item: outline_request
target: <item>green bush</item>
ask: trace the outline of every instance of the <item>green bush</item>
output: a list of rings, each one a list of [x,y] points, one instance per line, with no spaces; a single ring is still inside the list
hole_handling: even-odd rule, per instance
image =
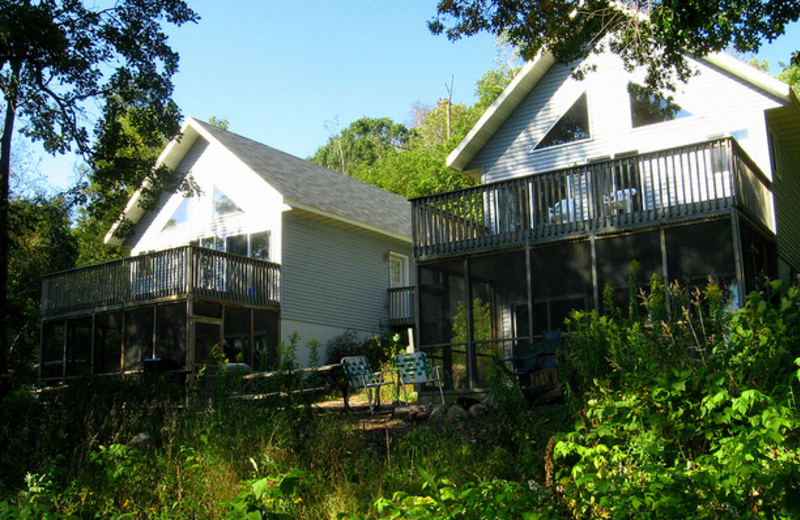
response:
[[[381,336],[369,336],[359,340],[355,331],[349,330],[331,340],[326,345],[328,363],[339,363],[341,358],[349,356],[365,356],[373,368],[378,371],[381,367],[387,366],[395,354],[403,350],[408,343],[407,336],[403,334],[385,334]]]
[[[774,282],[764,294],[749,294],[745,307],[724,318],[718,311],[721,292],[713,286],[694,294],[689,307],[678,308],[685,319],[664,321],[652,327],[613,328],[618,348],[609,348],[604,369],[619,375],[596,380],[586,387],[585,404],[573,431],[562,435],[555,448],[561,501],[578,517],[619,518],[796,518],[800,513],[800,472],[800,424],[796,396],[800,387],[800,290]],[[577,328],[577,349],[587,349],[593,334],[609,330],[610,322],[595,316],[582,316]],[[642,352],[642,362],[630,363],[630,352]],[[572,370],[589,371],[572,359]],[[666,348],[670,353],[669,359],[657,350]]]

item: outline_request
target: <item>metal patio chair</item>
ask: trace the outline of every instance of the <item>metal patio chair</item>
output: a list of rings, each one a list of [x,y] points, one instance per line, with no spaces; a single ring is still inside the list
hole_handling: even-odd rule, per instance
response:
[[[341,364],[346,376],[353,387],[357,389],[364,388],[369,403],[370,413],[374,415],[376,407],[380,409],[380,387],[382,386],[395,384],[393,371],[373,371],[369,361],[363,356],[349,356],[341,359]]]
[[[405,399],[405,403],[408,404],[406,385],[412,384],[415,385],[429,383],[435,383],[438,387],[442,403],[444,403],[444,399],[440,369],[438,366],[432,367],[425,352],[413,352],[411,353],[399,353],[394,358],[394,362],[399,378],[399,383],[403,388],[403,394]]]

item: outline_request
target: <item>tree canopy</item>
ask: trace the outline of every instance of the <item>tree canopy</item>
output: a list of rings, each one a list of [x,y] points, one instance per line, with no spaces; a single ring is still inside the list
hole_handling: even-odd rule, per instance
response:
[[[454,104],[447,98],[439,99],[434,106],[417,102],[411,110],[411,129],[388,118],[362,118],[355,121],[347,128],[332,137],[308,160],[408,198],[413,198],[471,186],[475,182],[462,173],[447,167],[446,158],[513,78],[520,68],[514,58],[483,74],[476,84],[477,102],[469,107],[463,104]]]
[[[727,0],[723,2],[692,0],[679,2],[656,0],[652,2],[599,0],[581,1],[571,0],[561,1],[439,0],[436,16],[428,23],[433,34],[446,34],[449,39],[454,40],[483,31],[506,36],[509,42],[518,47],[524,59],[532,59],[540,50],[547,50],[562,64],[608,49],[621,57],[628,67],[644,66],[647,71],[647,87],[656,90],[673,87],[675,78],[686,80],[692,73],[683,53],[701,56],[731,48],[743,53],[755,53],[763,40],[771,41],[784,33],[786,25],[800,18],[800,1],[770,0]],[[800,53],[795,52],[794,62],[800,61]]]
[[[337,134],[330,137],[325,145],[321,146],[310,159],[311,161],[344,174],[354,176],[355,172],[363,165],[373,164],[377,161],[387,158],[405,146],[411,136],[410,132],[404,125],[396,123],[387,117],[379,118],[362,117],[354,121],[346,128]]]
[[[198,20],[197,16],[183,0],[119,0],[104,8],[77,0],[0,0],[0,88],[4,97],[5,109],[0,147],[0,313],[3,317],[0,321],[0,378],[8,372],[8,344],[6,316],[9,238],[8,231],[10,152],[16,119],[23,121],[21,133],[40,142],[50,153],[61,153],[76,147],[93,167],[95,163],[88,129],[90,125],[85,108],[89,100],[100,98],[106,101],[106,126],[111,125],[117,112],[133,107],[139,108],[130,122],[140,136],[175,135],[181,115],[172,101],[172,76],[178,69],[178,54],[169,47],[162,27],[164,23],[179,25]],[[109,138],[120,132],[106,132]]]

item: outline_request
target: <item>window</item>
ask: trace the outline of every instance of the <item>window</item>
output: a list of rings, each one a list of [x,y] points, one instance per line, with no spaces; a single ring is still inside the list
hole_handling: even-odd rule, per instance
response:
[[[682,108],[671,99],[649,92],[646,88],[634,83],[629,83],[628,88],[630,100],[632,125],[634,128],[691,116],[692,114]]]
[[[257,233],[250,235],[250,249],[249,256],[253,258],[269,261],[270,257],[270,252],[269,248],[270,244],[270,233],[267,231],[263,232]]]
[[[390,252],[389,257],[390,288],[404,287],[409,285],[408,258],[406,256]]]
[[[199,240],[199,246],[204,248],[213,249],[219,251],[268,261],[270,258],[270,231],[266,231],[252,234],[243,234],[226,237],[204,237]]]
[[[200,247],[217,250],[218,251],[225,251],[225,242],[222,238],[216,237],[206,237],[201,239],[200,240]]]
[[[184,199],[163,228],[162,231],[164,231],[179,227],[188,223],[189,219],[190,199],[185,197]]]
[[[214,198],[213,202],[214,206],[214,217],[221,217],[244,212],[231,199],[218,188],[215,185],[214,190]]]
[[[587,96],[585,91],[575,102],[565,114],[560,118],[535,147],[534,150],[538,150],[589,138],[591,137],[590,133],[588,109]]]
[[[237,236],[226,237],[226,252],[237,255],[244,256],[248,255],[248,235],[235,235]]]

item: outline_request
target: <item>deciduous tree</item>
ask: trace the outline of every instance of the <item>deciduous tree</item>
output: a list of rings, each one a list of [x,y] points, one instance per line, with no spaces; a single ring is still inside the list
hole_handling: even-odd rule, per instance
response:
[[[119,0],[104,8],[77,0],[0,0],[0,83],[5,103],[2,138],[0,142],[0,316],[0,378],[8,374],[8,339],[6,318],[8,269],[8,229],[10,154],[14,124],[18,118],[24,122],[21,129],[24,134],[43,143],[45,149],[52,153],[64,152],[74,147],[93,163],[85,105],[88,100],[103,96],[108,100],[113,92],[121,106],[140,106],[142,117],[132,121],[144,134],[177,127],[179,114],[171,102],[172,86],[171,78],[178,68],[178,54],[169,47],[162,26],[165,22],[178,25],[199,19],[183,0]]]
[[[353,122],[346,128],[339,133],[329,138],[327,143],[318,149],[309,160],[325,167],[353,177],[355,171],[363,165],[372,165],[403,148],[412,135],[404,125],[396,123],[387,117],[379,118],[362,117]]]
[[[702,0],[675,1],[601,0],[526,1],[486,0],[439,0],[436,16],[428,24],[434,34],[444,33],[453,40],[483,31],[507,36],[509,42],[519,47],[524,58],[531,59],[541,50],[546,49],[562,64],[608,49],[620,56],[629,67],[642,66],[647,68],[647,86],[657,90],[673,87],[675,79],[686,80],[692,73],[683,53],[702,56],[729,48],[745,53],[757,52],[763,40],[770,41],[783,34],[786,26],[800,17],[800,0],[727,0],[715,3]]]

